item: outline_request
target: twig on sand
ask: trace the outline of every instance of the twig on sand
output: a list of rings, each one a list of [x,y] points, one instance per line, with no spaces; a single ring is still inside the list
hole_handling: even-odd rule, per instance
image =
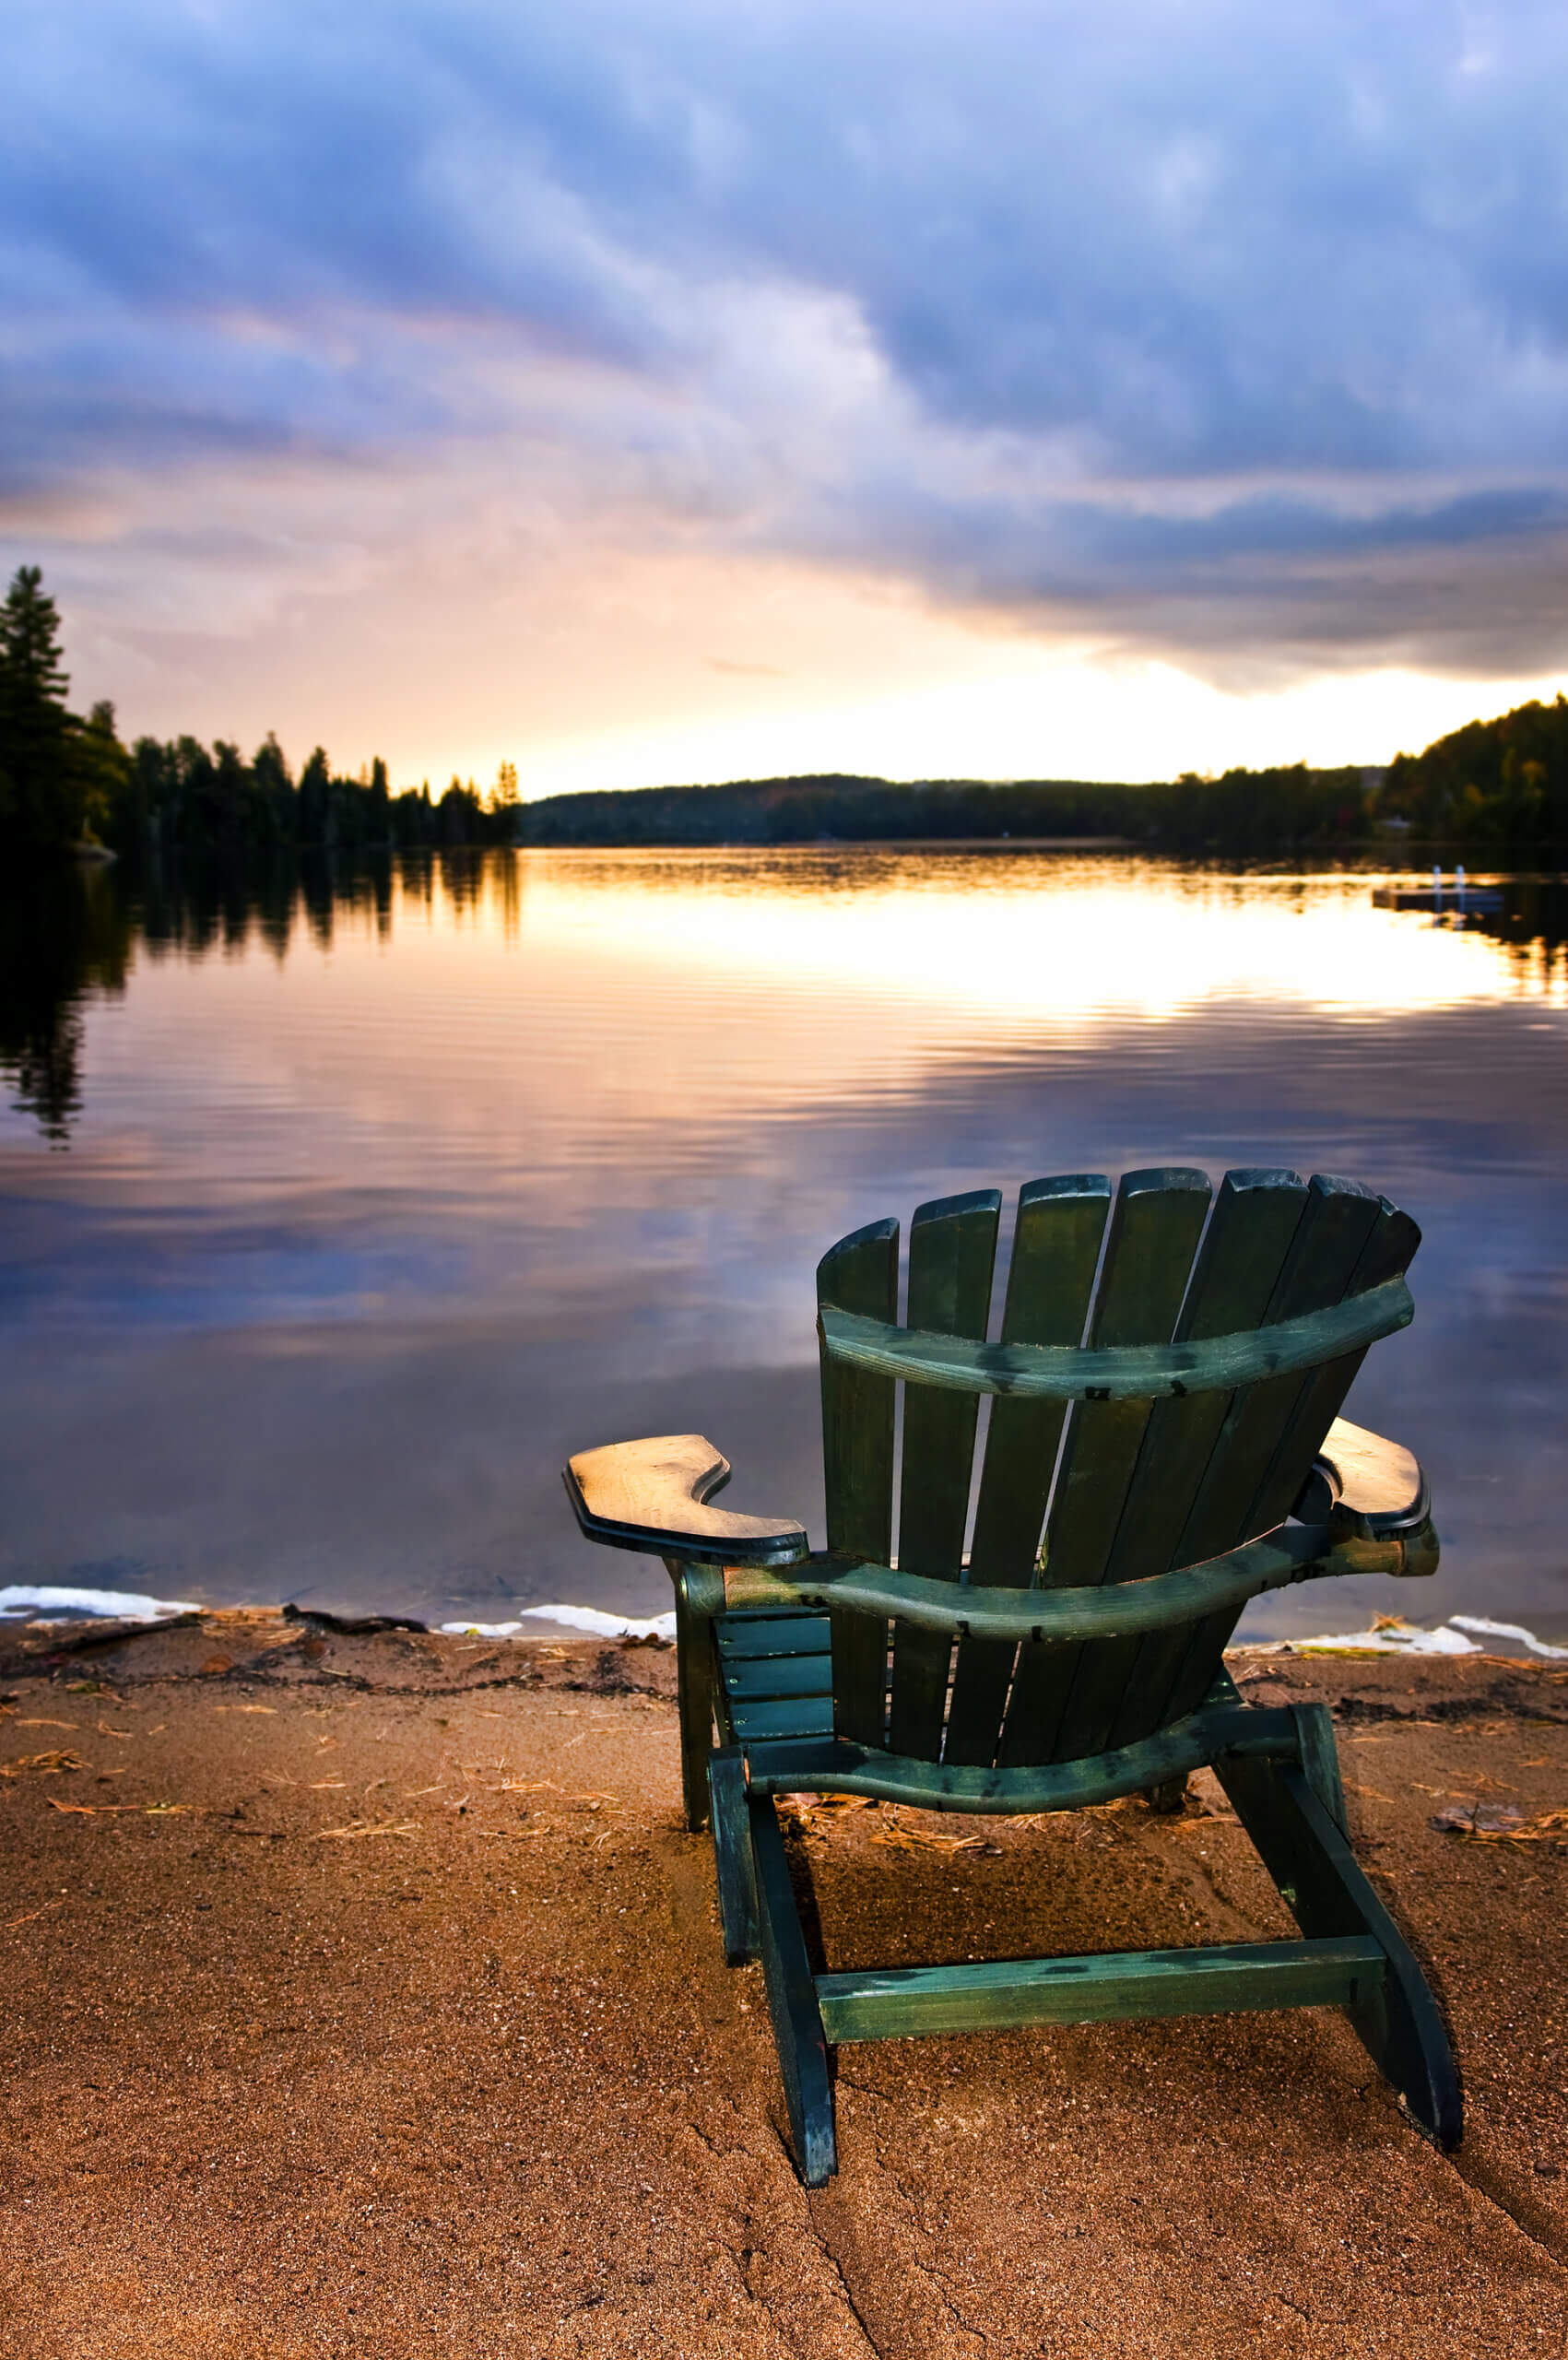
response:
[[[336,1839],[356,1840],[375,1837],[410,1837],[419,1833],[420,1823],[416,1822],[396,1823],[390,1821],[371,1823],[357,1820],[340,1826],[318,1831],[312,1840]]]
[[[18,1758],[0,1765],[0,1776],[16,1777],[28,1771],[47,1776],[87,1769],[90,1766],[79,1753],[70,1749],[58,1749]]]
[[[59,1812],[71,1815],[119,1815],[127,1813],[152,1816],[166,1816],[188,1813],[199,1808],[188,1803],[175,1802],[129,1803],[89,1805],[73,1802],[65,1802],[52,1797],[46,1799],[53,1809]]]
[[[63,1906],[64,1895],[44,1904],[39,1907],[18,1916],[6,1922],[7,1930],[15,1929]]]

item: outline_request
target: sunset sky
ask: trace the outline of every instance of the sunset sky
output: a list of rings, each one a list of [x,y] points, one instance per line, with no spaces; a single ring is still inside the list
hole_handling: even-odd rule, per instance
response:
[[[531,9],[480,1],[10,0],[0,98],[0,564],[39,561],[64,613],[75,702],[113,697],[123,732],[281,738],[296,765],[318,740],[345,770],[384,752],[397,785],[518,765],[524,793],[831,769],[929,775],[1153,777],[1246,761],[1373,761],[1568,679],[1568,9],[1422,0],[582,0]]]

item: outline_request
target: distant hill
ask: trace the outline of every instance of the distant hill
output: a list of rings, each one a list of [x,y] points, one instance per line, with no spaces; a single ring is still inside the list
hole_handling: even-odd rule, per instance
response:
[[[1126,826],[1133,787],[1076,781],[1035,781],[1003,785],[972,780],[899,783],[857,774],[817,774],[705,785],[562,794],[521,807],[519,841],[531,844],[798,844],[822,840],[857,842],[1016,834],[1080,836],[1120,834]]]
[[[1298,765],[1259,772],[1233,771],[1216,780],[1188,775],[1169,784],[1140,785],[1067,780],[894,782],[855,774],[816,774],[710,785],[566,794],[522,805],[517,815],[517,842],[527,845],[633,846],[1103,838],[1175,849],[1261,851],[1347,840],[1365,832],[1371,785],[1360,768],[1316,773]]]

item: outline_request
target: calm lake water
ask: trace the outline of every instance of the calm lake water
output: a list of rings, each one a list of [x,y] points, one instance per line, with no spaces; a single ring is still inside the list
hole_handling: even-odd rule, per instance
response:
[[[669,1604],[662,1567],[581,1542],[558,1481],[571,1450],[638,1434],[702,1430],[736,1462],[729,1504],[798,1515],[821,1538],[812,1270],[826,1244],[858,1223],[940,1194],[1057,1171],[1279,1163],[1364,1179],[1422,1223],[1415,1328],[1373,1351],[1350,1412],[1410,1443],[1431,1471],[1445,1556],[1434,1583],[1322,1585],[1254,1608],[1254,1634],[1360,1628],[1372,1611],[1486,1613],[1568,1635],[1562,1402],[1568,1398],[1564,889],[1551,880],[1505,879],[1503,913],[1464,924],[1374,908],[1370,873],[1239,874],[1121,856],[831,848],[773,853],[527,854],[134,891],[112,874],[72,879],[12,915],[0,967],[0,1583],[73,1583],[218,1602],[265,1599],[488,1620],[559,1599],[644,1615]]]

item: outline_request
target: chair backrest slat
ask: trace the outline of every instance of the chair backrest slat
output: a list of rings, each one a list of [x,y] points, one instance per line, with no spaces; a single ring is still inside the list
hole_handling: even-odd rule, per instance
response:
[[[1173,1337],[1212,1192],[1207,1174],[1188,1169],[1161,1167],[1126,1174],[1118,1187],[1088,1338],[1095,1345],[1166,1343]],[[1111,1550],[1152,1406],[1136,1399],[1073,1404],[1045,1529],[1044,1586],[1089,1586],[1104,1579]],[[1054,1760],[1056,1730],[1078,1672],[1082,1648],[1047,1649],[1026,1643],[1020,1647],[997,1758],[1012,1764]]]
[[[905,1386],[897,1562],[902,1571],[960,1580],[973,1475],[978,1397],[915,1386]],[[932,1202],[916,1209],[910,1231],[907,1325],[931,1332],[983,1339],[986,1334],[1001,1199],[998,1190],[984,1190]],[[951,1641],[946,1634],[894,1624],[888,1740],[894,1751],[933,1759],[939,1755],[948,1699]]]
[[[829,1360],[824,1351],[820,1365],[828,1547],[870,1562],[887,1564],[891,1554],[896,1386],[893,1379]],[[868,1745],[885,1745],[887,1625],[865,1615],[839,1614],[831,1618],[835,1725],[842,1735]],[[831,1248],[817,1268],[818,1300],[868,1317],[896,1321],[900,1231],[897,1220],[886,1219],[858,1230]]]
[[[1112,1196],[1109,1179],[1096,1174],[1058,1176],[1029,1183],[1020,1193],[1001,1328],[1004,1343],[1076,1346],[1082,1341]],[[1027,1587],[1035,1580],[1038,1549],[1067,1409],[1066,1402],[1000,1397],[993,1399],[970,1556],[970,1578],[995,1586]],[[950,1763],[988,1765],[994,1758],[1017,1649],[1013,1645],[964,1637],[957,1648],[943,1759]]]

